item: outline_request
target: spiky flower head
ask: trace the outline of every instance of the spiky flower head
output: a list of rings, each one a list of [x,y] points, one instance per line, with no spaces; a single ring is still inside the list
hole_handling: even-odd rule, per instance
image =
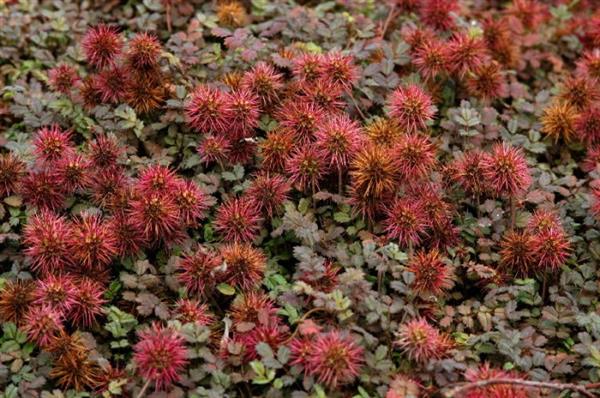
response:
[[[230,120],[230,127],[231,131],[228,133],[234,135],[234,137],[241,138],[253,135],[253,129],[258,128],[260,114],[259,99],[254,93],[247,89],[239,89],[227,94],[226,97],[227,103],[227,107],[230,111],[231,115]]]
[[[365,132],[372,144],[379,145],[386,147],[392,147],[398,141],[401,136],[402,132],[398,124],[391,119],[383,117],[375,117],[370,123],[365,126]]]
[[[361,368],[364,361],[364,353],[362,348],[352,336],[346,332],[335,330],[319,334],[312,343],[311,350],[305,361],[305,372],[310,375],[316,378],[318,382],[324,384],[333,390],[341,386],[352,383],[359,374]]]
[[[204,218],[209,207],[207,200],[207,195],[201,191],[197,184],[191,180],[185,180],[179,182],[174,193],[175,200],[179,208],[180,218],[185,225],[189,227],[193,227],[197,226],[200,219]]]
[[[409,198],[396,198],[386,211],[386,217],[383,223],[384,231],[390,240],[398,241],[402,247],[418,246],[425,235],[428,228],[431,224],[423,207],[421,202],[417,200]]]
[[[284,130],[275,130],[267,133],[266,138],[259,144],[260,154],[262,155],[261,164],[262,169],[268,172],[283,172],[286,167],[288,158],[290,157],[294,146],[294,137],[291,132]]]
[[[229,312],[232,320],[235,325],[248,323],[261,324],[279,323],[279,319],[277,316],[277,308],[274,302],[267,295],[260,291],[250,291],[240,295],[238,295],[232,304]]]
[[[319,188],[320,182],[327,173],[328,169],[325,160],[314,145],[300,145],[294,152],[287,162],[286,169],[290,179],[290,183],[297,185],[298,189],[307,192],[316,192]]]
[[[35,286],[33,282],[29,280],[16,279],[7,281],[0,291],[0,320],[3,322],[12,322],[18,325],[21,325],[28,310],[35,298],[34,293]]]
[[[153,194],[170,194],[175,191],[176,191],[182,181],[179,178],[173,170],[165,166],[155,164],[146,168],[140,172],[136,185],[136,189],[140,192],[140,194],[145,196]]]
[[[118,212],[107,221],[110,225],[109,229],[113,232],[116,240],[116,252],[118,257],[123,258],[137,254],[142,248],[146,246],[148,242],[146,241],[144,236],[140,235],[134,224],[127,214]]]
[[[514,38],[511,29],[511,23],[506,15],[499,18],[494,18],[490,16],[483,19],[482,23],[483,31],[483,37],[486,45],[493,59],[494,59],[506,68],[516,68],[520,60],[520,47],[518,43]]]
[[[298,88],[300,100],[306,102],[322,109],[325,109],[332,112],[341,111],[347,105],[341,96],[344,94],[344,88],[328,79],[321,78],[309,83],[300,84]]]
[[[443,358],[447,353],[452,344],[449,338],[445,335],[440,333],[438,329],[431,325],[423,318],[414,319],[400,326],[395,345],[399,347],[411,360],[421,363],[425,363],[430,360]]]
[[[116,136],[112,134],[103,134],[95,137],[95,139],[89,144],[88,151],[88,155],[92,163],[95,167],[103,169],[117,166],[117,162],[124,151],[122,146],[118,141]]]
[[[98,283],[92,279],[83,277],[79,279],[74,297],[74,304],[71,310],[69,317],[74,325],[88,328],[95,324],[97,320],[103,313],[102,307],[106,302],[103,296],[105,291],[105,289]]]
[[[149,244],[170,244],[181,241],[185,236],[180,218],[179,208],[173,197],[162,194],[156,193],[148,196],[141,196],[132,201],[129,213],[133,225]]]
[[[223,26],[233,28],[239,28],[245,26],[248,22],[249,18],[245,8],[243,4],[238,1],[234,0],[226,0],[217,4],[217,8],[216,12],[219,23]]]
[[[226,138],[221,135],[206,135],[198,145],[197,150],[202,162],[207,165],[212,163],[223,164],[228,158],[231,147],[231,142]]]
[[[389,193],[394,192],[397,186],[398,177],[394,160],[391,153],[388,149],[373,145],[367,145],[359,151],[351,163],[351,169],[350,174],[352,178],[352,187],[361,195],[380,198]]]
[[[34,139],[33,144],[35,148],[34,152],[38,161],[44,163],[53,164],[62,157],[73,152],[74,149],[72,145],[70,132],[63,130],[57,124],[45,127],[38,130]]]
[[[19,188],[19,192],[26,204],[41,210],[59,210],[63,208],[65,204],[67,193],[64,187],[60,185],[61,180],[59,174],[53,169],[45,168],[41,170],[31,170],[21,181]]]
[[[489,58],[487,54],[487,50],[483,38],[474,36],[467,33],[461,32],[453,35],[448,44],[449,66],[451,71],[460,78],[467,76],[470,72],[474,72],[478,70],[486,63]]]
[[[323,58],[320,67],[321,77],[328,80],[337,85],[347,90],[351,89],[353,85],[355,85],[359,78],[359,74],[358,69],[354,63],[354,57],[350,55],[345,55],[339,52],[328,52]]]
[[[241,82],[243,75],[242,71],[236,70],[232,70],[221,75],[220,80],[222,82],[232,90],[237,90],[241,88]]]
[[[122,38],[116,27],[103,24],[98,25],[90,28],[86,33],[81,44],[84,53],[88,63],[96,68],[101,69],[113,64],[116,60],[117,55],[121,52],[123,44]]]
[[[289,364],[293,366],[301,366],[304,370],[307,363],[307,359],[313,350],[313,343],[312,338],[305,336],[301,336],[299,337],[295,337],[290,341],[289,346],[290,351],[291,351]]]
[[[80,79],[77,70],[74,66],[65,64],[61,64],[51,69],[48,73],[48,83],[52,89],[63,94],[69,94],[76,85]]]
[[[63,330],[63,317],[60,312],[47,305],[34,306],[30,306],[29,310],[25,317],[22,330],[28,335],[29,340],[37,344],[43,348],[49,345],[54,339],[60,335]]]
[[[231,198],[221,205],[218,209],[215,217],[214,224],[215,229],[225,241],[236,241],[249,242],[258,236],[263,221],[258,208],[254,202],[247,197]]]
[[[55,275],[49,274],[40,279],[36,280],[34,295],[35,299],[33,304],[38,305],[46,305],[60,314],[64,316],[68,315],[75,303],[75,297],[77,290],[76,286],[72,278],[67,275]]]
[[[590,144],[596,144],[600,143],[600,107],[594,106],[586,109],[578,115],[575,121],[574,126],[577,135],[581,141]]]
[[[529,219],[526,226],[527,230],[534,234],[549,230],[550,229],[563,229],[562,224],[560,218],[558,214],[555,210],[543,208],[537,208],[534,212]]]
[[[55,170],[60,184],[66,192],[73,193],[77,191],[81,191],[88,187],[90,183],[90,174],[89,176],[90,163],[88,159],[82,155],[74,153],[63,156],[55,163]]]
[[[410,197],[414,198],[421,203],[425,212],[431,223],[429,234],[428,243],[429,247],[434,248],[439,248],[451,245],[456,242],[457,228],[453,225],[453,221],[456,211],[455,206],[448,201],[441,185],[436,183],[425,183],[423,184],[410,186],[408,192]]]
[[[183,323],[194,323],[203,326],[212,324],[215,320],[214,315],[209,310],[208,305],[202,304],[197,300],[191,299],[179,299],[176,304],[176,317]]]
[[[224,282],[243,291],[248,291],[254,288],[260,284],[263,278],[266,267],[266,257],[260,249],[255,248],[247,243],[237,243],[225,244],[220,248],[220,253],[223,259],[226,269],[225,271]]]
[[[484,177],[485,167],[484,169],[485,160],[488,154],[477,150],[471,150],[455,158],[450,167],[450,178],[460,186],[468,195],[479,196],[486,192],[489,188]]]
[[[279,323],[269,322],[264,324],[260,323],[256,325],[250,331],[238,334],[237,339],[241,344],[243,352],[243,359],[247,362],[254,360],[258,357],[256,347],[259,343],[263,343],[269,346],[275,352],[279,347],[284,346],[285,342],[289,339],[289,328],[285,325]]]
[[[410,185],[417,180],[427,177],[433,170],[436,164],[436,148],[427,136],[420,134],[408,134],[401,137],[393,148],[393,154],[398,173],[402,179]]]
[[[329,166],[334,169],[341,170],[345,170],[348,166],[350,161],[361,147],[363,141],[362,132],[359,124],[348,117],[345,113],[334,115],[326,119],[318,129],[315,136],[316,140],[315,142],[317,150],[321,156],[328,160]]]
[[[86,351],[86,346],[80,334],[76,332],[72,334],[70,334],[62,329],[58,336],[51,341],[45,349],[54,356],[55,361],[59,361],[65,359],[75,351]]]
[[[421,4],[419,15],[424,23],[438,30],[448,30],[455,26],[454,20],[451,13],[456,13],[459,9],[457,0],[424,0]]]
[[[471,95],[480,99],[485,103],[489,103],[496,99],[505,97],[508,93],[508,86],[506,82],[499,63],[495,61],[491,61],[480,66],[469,75],[466,82],[467,89]]]
[[[577,71],[578,75],[587,77],[591,79],[600,79],[600,48],[589,50],[590,51],[585,51],[581,57],[577,62]]]
[[[315,82],[322,74],[322,69],[323,57],[321,54],[309,53],[302,53],[292,60],[292,72],[295,78],[304,82]]]
[[[94,361],[90,359],[90,351],[84,347],[75,346],[69,349],[55,361],[49,375],[60,386],[64,389],[74,389],[78,391],[88,391],[93,389],[97,386],[100,369],[99,365]]]
[[[577,110],[567,102],[555,101],[545,108],[541,120],[542,127],[541,131],[550,137],[555,143],[562,139],[566,142],[571,142],[576,135],[575,124],[577,117]]]
[[[72,231],[71,225],[67,223],[66,219],[48,211],[42,211],[30,217],[24,231],[24,243],[26,247],[24,252],[31,262],[31,266],[33,270],[42,274],[57,273],[64,271],[66,266],[70,264],[71,258],[71,252],[70,243]]]
[[[251,182],[245,194],[255,206],[257,208],[270,219],[275,215],[281,212],[284,202],[288,199],[291,187],[286,178],[279,174],[271,174],[263,172],[258,174]]]
[[[97,85],[96,81],[97,77],[97,74],[90,74],[84,78],[79,86],[79,96],[86,110],[91,110],[102,103],[101,99],[100,94],[97,89]]]
[[[138,113],[143,114],[147,114],[159,109],[167,98],[169,94],[166,81],[167,77],[159,70],[133,76],[133,78],[128,80],[125,93],[125,102],[133,108]]]
[[[600,165],[600,145],[595,145],[587,149],[587,153],[580,165],[580,167],[584,172],[588,173],[596,169],[599,163]]]
[[[531,183],[531,178],[525,158],[519,148],[515,148],[504,142],[494,145],[489,156],[485,157],[483,162],[484,170],[484,176],[494,193],[499,196],[517,196],[528,190]]]
[[[560,102],[564,102],[569,104],[579,111],[583,110],[600,99],[600,91],[598,88],[598,83],[595,79],[579,76],[573,76],[565,80],[562,86],[558,97]]]
[[[408,84],[410,85],[398,87],[388,98],[389,115],[397,123],[409,132],[416,132],[427,128],[427,123],[432,120],[436,112],[436,108],[433,104],[431,97],[420,87],[414,84]]]
[[[145,70],[152,69],[158,65],[159,58],[162,51],[162,47],[158,39],[155,35],[144,32],[135,34],[128,42],[128,47],[125,53],[125,58],[127,63],[134,68],[140,70]]]
[[[325,114],[323,110],[315,105],[307,102],[300,102],[292,101],[284,104],[280,109],[277,116],[281,128],[292,133],[296,143],[304,145],[314,140],[314,136],[317,130],[325,120]]]
[[[126,176],[123,169],[115,167],[101,169],[90,176],[90,187],[91,199],[93,203],[107,210],[117,213],[122,213],[129,205],[129,201],[133,196],[133,187],[130,178]]]
[[[199,246],[196,250],[190,253],[186,254],[178,264],[177,268],[178,270],[177,279],[186,289],[190,295],[197,295],[205,297],[210,295],[221,277],[222,269],[221,270],[222,261],[221,257],[217,254],[201,246]]]
[[[550,16],[548,9],[545,5],[535,0],[513,0],[507,10],[508,14],[517,18],[523,25],[527,29],[535,29],[536,27]]]
[[[186,117],[191,128],[202,134],[209,133],[224,133],[229,125],[231,113],[228,106],[229,104],[227,97],[223,91],[205,84],[199,84],[189,96],[187,104],[185,107]]]
[[[117,254],[116,239],[113,233],[110,229],[110,224],[101,218],[99,214],[83,213],[73,222],[72,232],[70,238],[70,247],[71,255],[78,265],[88,269],[94,269],[94,267],[103,267],[108,265]]]
[[[579,26],[578,29],[580,33],[577,35],[580,41],[583,45],[585,49],[591,49],[600,48],[600,15],[596,13],[590,17],[586,18],[578,19]]]
[[[568,237],[562,228],[549,228],[540,232],[534,236],[533,246],[537,261],[536,270],[542,272],[558,270],[569,258],[571,254],[571,245]]]
[[[534,237],[527,231],[507,231],[500,243],[500,263],[514,272],[520,275],[529,275],[530,270],[536,265],[536,256],[534,250]]]
[[[21,180],[26,173],[25,163],[11,153],[4,154],[0,154],[0,199],[18,192]]]
[[[426,295],[441,296],[454,285],[454,275],[451,267],[444,262],[442,256],[438,250],[433,249],[428,251],[419,251],[410,258],[407,268],[408,271],[414,274],[414,280],[411,286],[411,290],[419,295]]]
[[[101,71],[96,75],[95,82],[95,86],[101,101],[106,104],[119,104],[125,101],[127,94],[127,89],[129,81],[129,76],[124,68],[120,66],[112,66]]]
[[[228,152],[227,161],[228,164],[234,164],[247,165],[253,162],[257,149],[257,144],[255,139],[249,137],[238,140],[234,140]]]
[[[151,327],[144,330],[138,333],[138,343],[133,347],[134,351],[133,359],[136,366],[136,370],[139,375],[145,379],[154,382],[156,389],[161,390],[166,389],[176,382],[180,380],[183,373],[188,363],[187,354],[184,339],[179,333],[168,327],[164,327],[157,323],[153,323]]]
[[[419,382],[408,376],[403,374],[397,374],[394,378],[390,383],[389,388],[386,394],[385,398],[416,398],[420,397],[423,387]]]
[[[421,76],[427,81],[432,81],[447,74],[448,70],[448,54],[447,45],[439,40],[435,39],[435,40],[426,41],[415,51],[415,55],[413,59],[413,63]]]
[[[436,39],[437,35],[435,31],[428,27],[418,27],[409,25],[405,26],[401,29],[401,34],[403,39],[406,43],[410,45],[412,55],[416,54],[425,44],[433,41]]]
[[[241,83],[241,87],[253,92],[260,99],[262,110],[265,111],[269,110],[272,105],[276,103],[284,86],[283,81],[283,77],[281,74],[277,73],[273,66],[263,62],[259,62],[249,71],[244,74]]]
[[[529,395],[527,390],[517,385],[509,384],[490,384],[492,385],[470,389],[465,393],[465,398],[527,398]],[[467,369],[464,376],[467,381],[471,383],[476,383],[480,381],[495,379],[507,379],[524,380],[526,377],[515,372],[492,368],[489,363],[485,363],[476,368],[471,368]]]

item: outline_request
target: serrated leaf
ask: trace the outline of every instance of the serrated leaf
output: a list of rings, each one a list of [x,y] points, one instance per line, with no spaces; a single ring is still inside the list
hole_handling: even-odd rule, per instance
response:
[[[344,212],[338,212],[334,213],[334,220],[337,222],[341,223],[345,223],[351,221],[351,219],[350,215]]]

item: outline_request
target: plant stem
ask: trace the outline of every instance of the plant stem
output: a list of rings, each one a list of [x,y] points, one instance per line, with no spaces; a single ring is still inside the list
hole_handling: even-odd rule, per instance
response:
[[[142,398],[144,395],[146,391],[150,384],[151,380],[147,380],[146,382],[138,394],[136,398]]]
[[[341,167],[338,167],[338,193],[341,197],[343,194],[343,171]]]
[[[326,309],[322,307],[316,307],[308,311],[296,322],[298,326],[297,326],[292,334],[285,342],[284,344],[286,344],[290,342],[296,335],[298,331],[299,327],[304,320],[305,320],[311,315],[316,312],[321,311],[326,311]]]
[[[395,3],[394,2],[390,8],[388,15],[382,27],[382,30],[379,36],[382,40],[384,38],[388,28],[392,20],[395,15],[395,12],[397,4]]]
[[[516,222],[516,205],[514,196],[511,196],[510,199],[510,230],[514,230]]]
[[[366,117],[360,108],[358,103],[354,97],[353,93],[351,88],[350,88],[346,90],[346,92],[350,98],[359,115],[364,122],[367,118]]]
[[[172,22],[171,9],[171,5],[168,3],[167,2],[166,9],[166,19],[168,32],[171,32],[172,30]]]

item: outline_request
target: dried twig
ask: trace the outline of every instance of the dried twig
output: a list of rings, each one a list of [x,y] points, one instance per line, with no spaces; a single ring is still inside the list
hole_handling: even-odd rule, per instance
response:
[[[443,397],[450,398],[460,398],[468,391],[472,389],[485,387],[493,385],[513,385],[528,388],[545,389],[562,390],[560,391],[568,390],[575,391],[584,396],[590,398],[598,398],[598,396],[588,390],[588,386],[569,383],[545,382],[532,381],[528,380],[515,379],[497,378],[467,383],[463,383],[457,386],[451,388],[446,392],[442,394]]]
[[[392,20],[395,16],[396,12],[396,3],[394,2],[390,8],[388,15],[382,27],[381,32],[379,36],[382,40],[384,38],[388,28]]]
[[[316,312],[323,311],[327,311],[327,309],[322,307],[316,307],[308,311],[296,322],[297,326],[294,331],[290,336],[285,342],[284,344],[286,344],[290,342],[296,336],[303,321],[304,321],[311,315]]]

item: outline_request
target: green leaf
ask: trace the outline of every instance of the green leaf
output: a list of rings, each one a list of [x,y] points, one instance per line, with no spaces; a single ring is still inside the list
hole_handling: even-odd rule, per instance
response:
[[[262,362],[256,360],[249,363],[252,369],[257,376],[261,376],[265,374],[265,368]]]
[[[3,343],[0,347],[0,352],[8,353],[12,353],[20,350],[20,346],[16,341],[12,340],[8,340]]]
[[[223,294],[229,296],[235,295],[236,291],[235,292],[235,288],[230,285],[225,283],[222,283],[217,286],[217,290]]]
[[[342,212],[337,212],[333,215],[335,221],[341,223],[345,223],[351,221],[351,218],[349,214]]]
[[[274,354],[270,346],[263,342],[259,342],[261,343],[256,344],[255,348],[257,353],[264,359],[272,359],[274,358]]]

